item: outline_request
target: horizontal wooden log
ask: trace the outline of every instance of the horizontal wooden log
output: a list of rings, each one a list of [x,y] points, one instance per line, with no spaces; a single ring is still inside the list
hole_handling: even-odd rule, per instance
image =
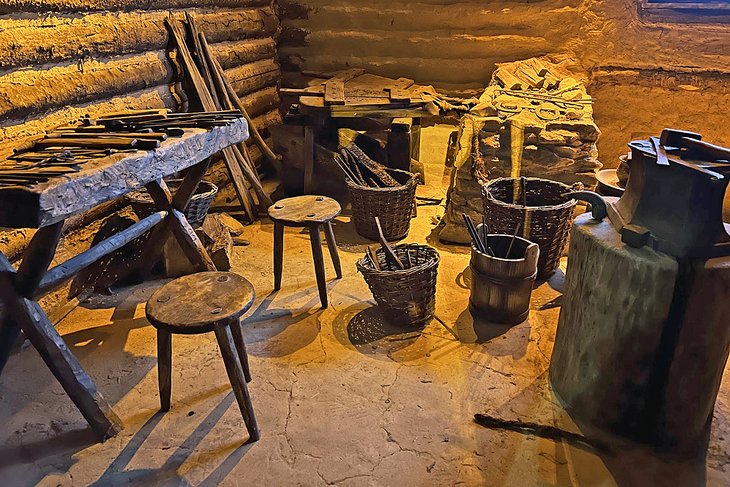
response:
[[[247,110],[250,116],[255,117],[268,112],[278,107],[280,103],[280,99],[276,87],[271,86],[249,94],[240,99]]]
[[[17,70],[0,77],[0,117],[17,118],[63,106],[88,102],[96,99],[109,97],[143,89],[147,87],[171,83],[174,76],[174,72],[163,50],[116,58],[104,62],[91,60],[84,63],[81,69],[77,64],[58,66],[42,70]],[[232,68],[233,72],[247,80],[246,87],[257,88],[256,82],[265,82],[268,73],[279,73],[273,59],[263,59]],[[247,54],[254,56],[269,54],[267,45],[274,42],[269,39],[264,44],[258,41],[252,46],[247,43],[227,43],[221,51],[225,53],[223,57],[229,62],[239,59],[245,62],[247,56],[243,54],[232,54],[243,44],[252,48]]]
[[[367,57],[372,58],[415,58],[433,63],[435,59],[454,58],[465,64],[471,59],[480,60],[494,55],[495,62],[512,61],[559,51],[571,38],[564,36],[551,37],[539,32],[515,32],[511,34],[493,35],[462,35],[456,36],[447,32],[428,32],[422,33],[406,32],[332,30],[313,31],[307,34],[304,45],[292,46],[280,43],[283,54],[296,53],[304,58],[333,56],[341,58],[344,66],[347,58]],[[443,67],[431,65],[433,71],[442,71]],[[286,36],[287,28],[282,30],[282,37]]]
[[[264,60],[254,63],[226,70],[225,74],[228,80],[231,84],[239,97],[244,97],[249,94],[264,87],[276,85],[281,77],[281,72],[277,63],[273,60]]]
[[[103,241],[78,255],[51,269],[44,275],[34,294],[35,298],[42,296],[55,289],[66,281],[103,257],[119,249],[128,243],[144,234],[162,221],[167,215],[167,211],[159,211],[134,224],[110,238]]]
[[[459,59],[447,59],[399,58],[395,57],[387,58],[374,56],[364,57],[347,57],[323,55],[300,56],[296,49],[286,48],[280,48],[281,65],[286,67],[287,71],[304,71],[317,74],[331,73],[341,70],[343,66],[367,68],[368,72],[386,77],[397,78],[403,76],[406,72],[408,77],[422,84],[432,84],[437,87],[452,85],[458,85],[483,90],[488,83],[496,60],[487,58],[469,60],[469,62]],[[498,59],[498,63],[514,59],[505,59]],[[438,65],[438,70],[434,69],[434,65]]]
[[[99,11],[125,11],[155,9],[164,10],[172,9],[193,8],[200,5],[200,0],[160,0],[152,2],[137,0],[0,0],[0,15],[22,12],[76,12]],[[208,0],[205,6],[212,7],[239,8],[271,5],[269,0]]]
[[[273,38],[269,37],[264,38],[248,39],[236,41],[227,41],[209,45],[217,60],[224,69],[228,69],[266,59],[273,59],[277,57],[276,44]]]
[[[81,17],[57,15],[26,18],[0,18],[0,46],[12,46],[12,48],[0,49],[0,69],[56,63],[88,57],[105,57],[165,49],[168,42],[168,34],[163,21],[171,14],[165,10],[148,12],[112,13],[92,13]],[[211,43],[244,39],[270,37],[277,31],[278,23],[274,12],[268,8],[219,11],[191,10],[200,31],[205,32]],[[175,16],[182,20],[183,12],[175,12]]]
[[[582,19],[578,11],[582,2],[578,0],[545,0],[534,3],[511,2],[508,9],[503,2],[486,3],[478,1],[453,3],[438,5],[428,5],[421,2],[374,2],[363,3],[354,1],[332,2],[322,5],[306,0],[296,2],[288,2],[288,6],[297,4],[298,8],[284,8],[281,20],[284,27],[299,27],[312,31],[330,29],[361,31],[376,31],[386,29],[391,32],[403,32],[432,33],[441,36],[444,32],[465,33],[472,35],[493,35],[538,32],[568,33],[579,26]],[[305,8],[308,14],[302,19],[301,12]],[[532,15],[539,7],[541,15]],[[293,15],[287,16],[287,11]]]
[[[270,111],[266,113],[253,118],[253,125],[261,132],[266,131],[267,128],[271,126],[281,124],[282,122],[282,118],[280,113],[278,109]],[[250,139],[246,143],[254,143]]]
[[[83,105],[68,106],[44,115],[32,118],[5,121],[6,126],[0,127],[0,157],[6,157],[12,148],[20,144],[27,139],[39,136],[47,130],[62,125],[68,124],[87,114],[93,117],[106,113],[120,111],[128,109],[145,109],[173,107],[174,103],[168,85],[134,92],[120,96],[94,102],[89,104]]]

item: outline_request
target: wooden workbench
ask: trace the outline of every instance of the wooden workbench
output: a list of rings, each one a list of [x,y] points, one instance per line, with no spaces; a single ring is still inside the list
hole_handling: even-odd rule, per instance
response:
[[[248,139],[248,125],[242,117],[227,125],[209,129],[186,129],[183,136],[164,141],[158,149],[111,155],[85,163],[79,171],[26,188],[0,188],[0,226],[19,228],[38,228],[16,271],[4,255],[0,252],[0,300],[6,309],[6,319],[0,326],[0,371],[7,360],[12,346],[22,330],[99,438],[104,439],[114,435],[121,429],[121,422],[51,323],[37,300],[98,260],[151,230],[140,264],[147,267],[156,261],[169,234],[173,234],[197,271],[215,270],[212,261],[184,215],[183,211],[209,167],[211,156],[225,148]],[[157,211],[126,229],[65,262],[49,269],[62,233],[64,220],[142,187],[146,188],[154,201]],[[184,169],[189,169],[176,194],[171,194],[162,178]],[[141,273],[150,270],[140,267]]]
[[[364,73],[362,69],[350,69],[339,73],[329,79],[313,82],[311,86],[301,89],[282,89],[283,94],[296,95],[298,99],[297,109],[304,126],[304,143],[301,156],[304,168],[304,194],[310,194],[312,187],[315,161],[314,150],[315,142],[323,131],[330,126],[337,128],[358,128],[358,123],[364,119],[384,120],[391,124],[397,119],[410,119],[410,130],[402,132],[410,135],[406,144],[394,142],[401,146],[405,155],[400,158],[405,166],[397,168],[409,170],[411,156],[418,160],[418,146],[420,142],[420,119],[440,114],[437,104],[439,98],[433,88],[414,84],[413,80],[405,78],[393,79]]]

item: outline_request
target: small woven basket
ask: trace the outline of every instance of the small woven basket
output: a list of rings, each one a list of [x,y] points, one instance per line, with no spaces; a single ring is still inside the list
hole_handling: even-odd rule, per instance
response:
[[[376,250],[376,257],[382,270],[376,270],[367,255],[357,262],[357,269],[364,277],[376,301],[386,319],[395,324],[416,326],[424,324],[433,317],[435,308],[436,282],[438,265],[440,260],[438,252],[430,246],[415,244],[401,244],[394,247],[394,252],[403,263],[410,259],[411,267],[404,270],[396,270],[386,259],[382,249]]]
[[[183,212],[190,223],[194,223],[202,221],[205,217],[218,191],[217,186],[212,183],[205,181],[201,181],[193,196]],[[139,218],[145,218],[155,211],[154,203],[146,190],[142,189],[128,194],[126,197],[135,212]],[[173,193],[178,189],[182,182],[181,179],[165,181]]]
[[[576,189],[559,182],[538,178],[526,178],[527,208],[522,205],[522,195],[518,204],[512,204],[514,178],[498,178],[482,186],[482,193],[485,217],[490,233],[513,234],[518,224],[526,223],[526,228],[522,228],[519,235],[539,246],[540,252],[537,269],[538,278],[546,278],[553,274],[559,266],[559,261],[567,243],[570,228],[574,218],[574,208],[577,202],[573,199],[567,199],[561,195]]]
[[[374,241],[378,241],[378,232],[374,220],[374,216],[379,218],[386,240],[391,241],[402,239],[408,234],[412,215],[415,204],[415,195],[418,179],[417,175],[406,171],[394,169],[387,169],[388,173],[402,186],[385,188],[376,188],[358,185],[347,178],[346,182],[351,196],[353,218],[357,233],[366,238]]]

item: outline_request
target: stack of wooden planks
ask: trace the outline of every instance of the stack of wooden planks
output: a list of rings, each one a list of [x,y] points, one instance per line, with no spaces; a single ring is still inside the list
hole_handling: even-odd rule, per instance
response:
[[[199,32],[192,16],[187,13],[185,22],[168,19],[166,23],[177,51],[177,62],[182,76],[192,84],[194,92],[204,111],[239,110],[247,120],[252,138],[267,159],[275,163],[279,159],[270,149],[257,129],[220,65],[219,61],[210,50],[206,36],[203,32]],[[271,198],[264,191],[252,160],[245,144],[240,143],[223,151],[223,158],[238,197],[248,217],[252,221],[258,216],[258,210],[265,211],[272,203]]]
[[[337,73],[329,79],[315,80],[306,88],[283,88],[279,91],[285,95],[299,96],[299,104],[307,107],[318,108],[326,107],[334,114],[346,116],[354,107],[387,110],[406,110],[421,109],[434,116],[453,110],[467,110],[477,100],[465,100],[450,98],[438,93],[432,86],[424,86],[416,84],[413,79],[405,78],[392,79],[367,73],[362,69],[349,69]]]

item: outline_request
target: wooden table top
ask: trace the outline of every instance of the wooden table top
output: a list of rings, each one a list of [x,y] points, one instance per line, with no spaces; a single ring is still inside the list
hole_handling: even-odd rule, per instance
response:
[[[339,215],[341,211],[341,207],[337,201],[329,197],[313,195],[300,196],[283,199],[278,201],[268,209],[269,216],[273,220],[288,226],[301,226],[313,223],[324,223],[330,221]]]
[[[415,84],[412,80],[405,78],[393,79],[366,73],[357,69],[350,69],[339,73],[330,79],[313,81],[312,85],[301,90],[293,89],[283,91],[299,95],[299,112],[309,115],[322,115],[334,118],[355,118],[359,117],[378,118],[421,118],[438,114],[438,109],[432,103],[439,96],[432,88]]]
[[[255,293],[252,284],[240,275],[228,272],[211,271],[192,274],[178,278],[164,285],[153,294],[146,305],[146,316],[154,326],[165,329],[173,333],[186,334],[194,334],[212,331],[215,326],[227,324],[230,320],[240,318],[251,306],[255,298]]]
[[[84,163],[79,171],[22,189],[0,188],[0,226],[15,228],[40,228],[57,222],[138,189],[151,182],[197,164],[225,148],[248,139],[248,124],[242,117],[228,125],[215,127],[209,130],[193,128],[185,130],[184,136],[167,139],[155,150],[115,154]]]

